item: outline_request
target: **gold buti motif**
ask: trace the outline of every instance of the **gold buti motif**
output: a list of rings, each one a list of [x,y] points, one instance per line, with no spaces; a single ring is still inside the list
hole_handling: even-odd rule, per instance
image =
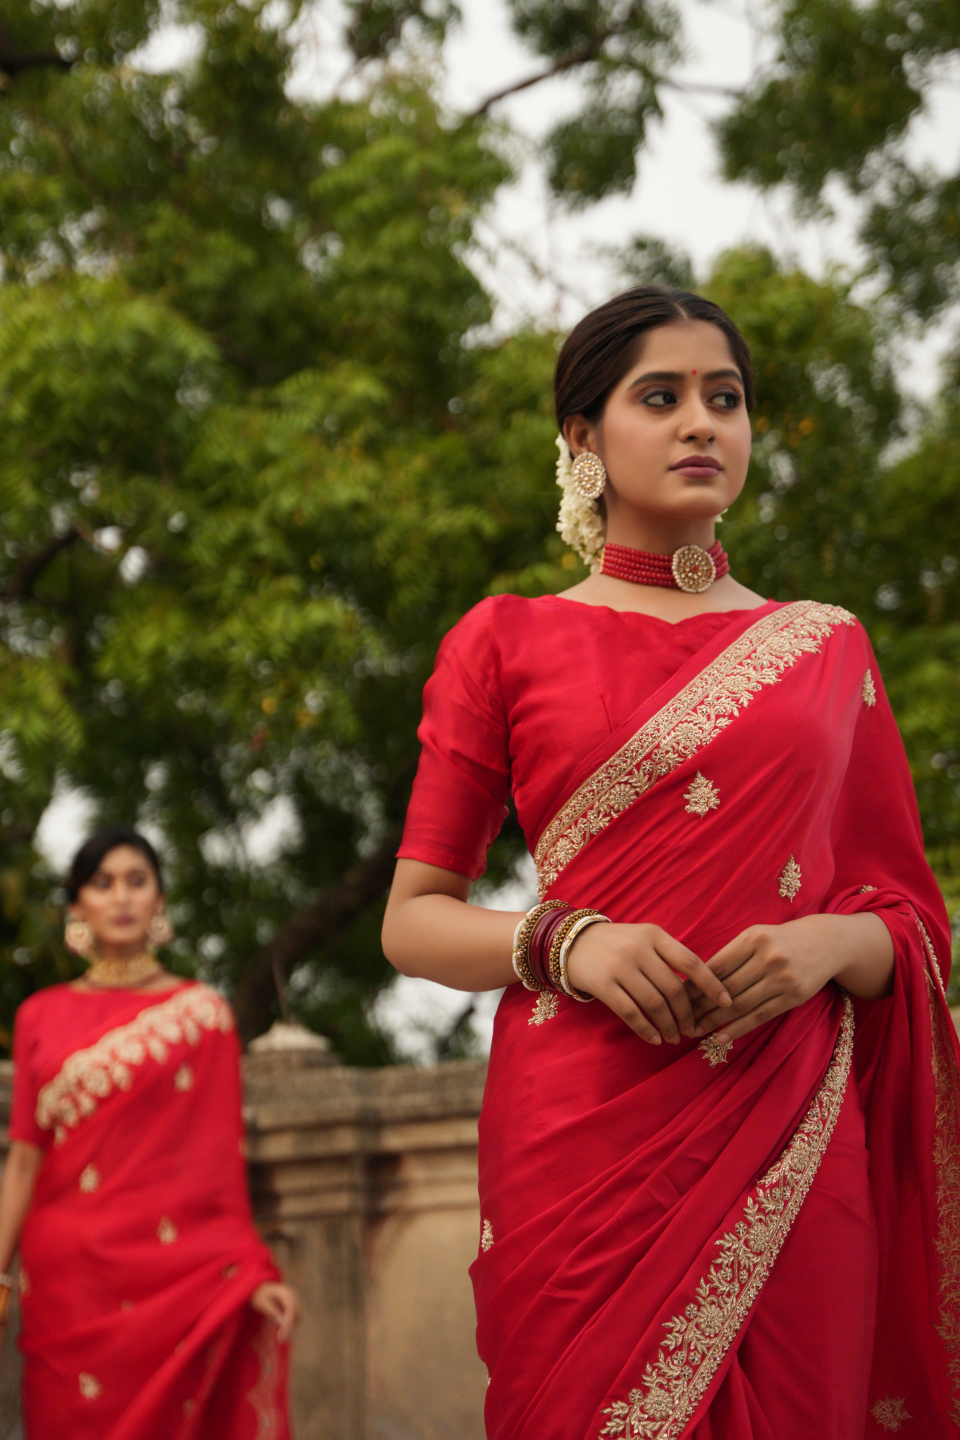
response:
[[[168,1245],[175,1243],[179,1237],[179,1232],[174,1222],[167,1216],[161,1218],[157,1228],[157,1236],[161,1244]]]
[[[193,1089],[194,1085],[194,1073],[192,1069],[188,1064],[184,1063],[177,1070],[174,1077],[174,1088],[178,1091],[183,1092],[187,1092]]]
[[[85,1400],[91,1401],[97,1398],[102,1392],[102,1387],[96,1377],[91,1374],[81,1372],[78,1377],[78,1381],[80,1393]]]
[[[685,793],[684,798],[687,802],[685,806],[685,811],[703,818],[711,811],[719,807],[720,801],[718,788],[698,771],[697,774]]]
[[[490,1221],[486,1218],[483,1222],[481,1238],[481,1249],[485,1252],[492,1248],[494,1241],[493,1229]]]
[[[716,568],[713,558],[706,549],[695,545],[680,546],[674,553],[671,562],[671,571],[679,589],[685,593],[696,594],[705,592],[712,584],[716,578]]]
[[[902,1428],[903,1422],[912,1418],[906,1410],[904,1399],[885,1397],[879,1401],[872,1407],[871,1414],[881,1428],[890,1432],[899,1432]]]
[[[792,903],[801,888],[801,870],[792,854],[780,874],[778,882],[778,889],[780,897],[788,900]]]
[[[554,991],[544,990],[539,992],[537,1001],[533,1013],[529,1019],[528,1024],[538,1026],[557,1015],[559,1006],[559,996]]]
[[[100,1173],[94,1165],[88,1164],[80,1175],[79,1182],[79,1188],[82,1193],[93,1193],[99,1188],[101,1181]]]
[[[865,673],[862,685],[862,698],[865,705],[872,708],[876,703],[877,697],[875,683],[870,668]]]
[[[700,1042],[698,1048],[712,1068],[722,1063],[727,1063],[728,1053],[732,1048],[733,1040],[721,1040],[714,1035],[710,1035]]]

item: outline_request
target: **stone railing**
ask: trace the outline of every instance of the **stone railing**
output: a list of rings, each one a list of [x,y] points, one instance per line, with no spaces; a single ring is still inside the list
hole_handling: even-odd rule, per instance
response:
[[[473,1300],[467,1269],[477,1252],[479,1233],[476,1187],[477,1123],[485,1073],[482,1062],[456,1062],[421,1071],[408,1066],[364,1071],[335,1064],[323,1049],[267,1049],[245,1058],[246,1109],[251,1185],[256,1217],[283,1270],[302,1296],[304,1311],[293,1349],[291,1393],[296,1440],[482,1440],[485,1372],[475,1353]],[[0,1370],[0,1440],[18,1440],[16,1355],[9,1340]],[[0,1067],[0,1116],[5,1126],[9,1103],[10,1066]]]

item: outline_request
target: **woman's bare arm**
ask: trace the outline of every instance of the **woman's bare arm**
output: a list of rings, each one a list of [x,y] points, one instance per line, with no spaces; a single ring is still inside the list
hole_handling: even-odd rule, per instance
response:
[[[29,1143],[13,1140],[11,1144],[0,1185],[0,1272],[8,1272],[15,1255],[23,1222],[31,1203],[35,1181],[44,1157],[42,1149]]]
[[[430,979],[454,989],[473,991],[497,989],[517,980],[511,964],[513,934],[524,913],[487,909],[467,904],[471,881],[454,872],[406,858],[398,861],[384,920],[382,939],[385,956],[402,974]]]

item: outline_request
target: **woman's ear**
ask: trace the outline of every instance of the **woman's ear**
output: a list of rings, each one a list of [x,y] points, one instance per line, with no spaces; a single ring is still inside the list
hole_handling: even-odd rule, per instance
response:
[[[564,422],[562,432],[574,458],[586,451],[596,452],[596,440],[594,427],[581,415],[569,416]]]

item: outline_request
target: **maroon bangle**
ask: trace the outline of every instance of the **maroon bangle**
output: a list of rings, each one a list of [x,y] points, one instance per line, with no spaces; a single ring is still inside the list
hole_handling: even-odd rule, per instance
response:
[[[548,972],[547,965],[552,943],[558,929],[570,916],[570,910],[566,908],[548,912],[537,922],[530,939],[527,955],[529,966],[537,982],[543,990],[555,988]]]

